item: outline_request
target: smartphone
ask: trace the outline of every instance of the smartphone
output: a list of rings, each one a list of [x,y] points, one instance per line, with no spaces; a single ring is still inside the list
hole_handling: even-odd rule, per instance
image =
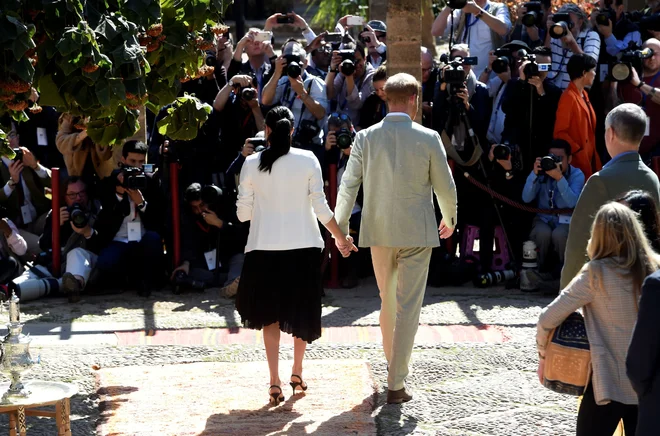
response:
[[[286,14],[281,14],[276,18],[276,22],[279,24],[292,24],[294,21],[294,17]]]
[[[364,18],[359,16],[349,16],[347,19],[347,25],[350,26],[360,26],[364,25]]]
[[[342,34],[337,32],[333,33],[328,33],[324,38],[325,42],[330,43],[341,43],[342,39]]]
[[[538,64],[538,68],[539,72],[547,72],[551,71],[551,64],[546,63],[544,64]]]
[[[23,151],[19,148],[14,148],[13,151],[15,152],[15,156],[14,161],[22,161],[23,159]]]
[[[270,42],[272,38],[272,33],[268,31],[264,32],[258,32],[255,36],[255,41],[264,42]]]
[[[154,172],[154,164],[143,164],[142,169],[143,167],[143,172],[146,174],[150,174]]]

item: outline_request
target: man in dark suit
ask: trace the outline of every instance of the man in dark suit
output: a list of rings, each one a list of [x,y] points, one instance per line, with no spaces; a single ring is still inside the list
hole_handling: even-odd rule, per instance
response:
[[[660,198],[660,183],[656,174],[643,163],[638,151],[647,127],[647,116],[639,106],[632,104],[622,104],[611,111],[607,116],[605,123],[606,130],[605,139],[607,150],[612,159],[598,172],[591,176],[584,187],[572,216],[565,255],[565,262],[561,277],[561,289],[565,288],[578,273],[587,260],[586,249],[594,217],[601,206],[630,190],[642,190],[650,193],[657,203]]]

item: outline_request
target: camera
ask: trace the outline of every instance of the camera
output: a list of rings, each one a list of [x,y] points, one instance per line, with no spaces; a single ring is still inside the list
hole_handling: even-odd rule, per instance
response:
[[[493,155],[495,160],[508,160],[511,155],[511,149],[508,145],[504,144],[496,144],[493,150]]]
[[[255,148],[254,151],[256,152],[260,152],[266,149],[266,139],[264,138],[249,138],[247,141],[252,144],[253,144]]]
[[[173,292],[178,295],[185,289],[193,290],[198,291],[202,291],[206,288],[206,284],[202,281],[195,280],[189,276],[183,271],[177,271],[174,277],[173,283],[174,287]]]
[[[355,54],[354,50],[346,49],[348,50],[339,50],[339,54],[341,57],[342,61],[340,65],[340,69],[341,73],[347,76],[354,74],[356,67],[356,61]]]
[[[542,171],[539,172],[539,175],[544,174],[549,171],[551,171],[557,168],[558,164],[561,170],[562,158],[553,154],[550,154],[541,158],[540,166]]]
[[[68,210],[71,222],[74,227],[81,229],[87,226],[88,222],[89,224],[90,214],[78,203],[74,203]]]
[[[338,32],[330,32],[332,33],[327,33],[325,37],[324,36],[324,40],[326,43],[335,44],[340,44],[342,40],[342,34]]]
[[[283,56],[287,63],[286,70],[287,75],[292,78],[298,78],[302,73],[302,65],[303,63],[299,55],[292,54],[288,54]]]
[[[559,13],[553,15],[552,19],[555,24],[550,27],[549,31],[552,38],[559,39],[567,35],[570,30],[575,26],[571,18],[569,13]]]
[[[212,51],[208,50],[210,51],[206,51],[205,64],[208,66],[215,67],[217,63],[217,59],[216,54]]]
[[[513,55],[510,49],[506,48],[499,48],[495,50],[494,55],[498,58],[492,62],[492,70],[497,74],[505,73],[510,65],[513,65]]]
[[[526,9],[526,13],[522,16],[521,22],[527,27],[531,27],[535,26],[540,27],[543,25],[543,19],[544,15],[543,12],[542,3],[538,1],[534,1],[523,4]]]
[[[651,57],[655,54],[651,48],[646,48],[642,50],[630,50],[621,52],[617,55],[617,59],[611,67],[611,75],[614,80],[618,82],[628,81],[632,75],[632,69],[635,68],[638,73],[643,72],[643,60]]]
[[[463,85],[466,78],[466,73],[464,69],[464,65],[476,65],[478,61],[477,57],[454,57],[452,60],[448,54],[443,54],[440,59],[442,63],[447,65],[439,71],[439,76],[440,80],[450,85]]]
[[[293,147],[306,149],[313,143],[314,139],[319,135],[320,129],[315,121],[309,120],[302,120],[299,125],[292,140],[292,145]]]
[[[338,148],[343,150],[348,148],[352,146],[353,140],[353,134],[350,129],[346,128],[342,128],[335,133],[336,137],[336,143]]]
[[[526,50],[520,50],[518,53],[520,59],[524,62],[530,62],[524,67],[523,72],[527,81],[531,77],[538,77],[540,72],[546,72],[550,71],[551,64],[538,64],[537,62],[536,55],[532,54],[527,54]]]
[[[290,15],[284,14],[279,14],[276,19],[277,24],[292,24],[294,21],[294,17]]]
[[[123,167],[125,168],[120,168],[113,171],[111,176],[116,180],[116,184],[126,189],[133,190],[146,189],[148,182],[147,177],[144,172],[141,168],[129,167]],[[123,183],[120,183],[117,177],[119,174],[123,174]]]
[[[447,5],[452,9],[463,9],[467,4],[467,0],[447,0]]]
[[[15,154],[14,161],[22,161],[23,159],[23,153],[22,149],[18,148],[14,148],[13,150]]]
[[[245,102],[254,100],[257,96],[257,91],[253,88],[243,88],[241,91],[241,97]]]
[[[615,12],[611,9],[606,9],[599,12],[596,17],[596,23],[599,25],[608,26],[610,22],[610,20],[613,25],[616,21],[616,16]]]

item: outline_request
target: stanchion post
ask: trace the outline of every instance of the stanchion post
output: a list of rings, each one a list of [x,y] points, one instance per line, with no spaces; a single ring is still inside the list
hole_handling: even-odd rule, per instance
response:
[[[330,249],[331,256],[330,261],[330,278],[328,282],[328,287],[333,288],[339,288],[339,252],[335,244],[332,242]],[[337,181],[338,173],[337,164],[329,164],[329,204],[331,209],[335,211],[338,190]]]
[[[52,209],[51,215],[52,221],[52,272],[55,277],[59,277],[61,273],[61,264],[60,227],[60,214],[59,212],[61,203],[60,194],[60,172],[59,168],[51,168]]]
[[[172,205],[172,220],[173,264],[174,262],[173,268],[177,268],[181,262],[181,255],[180,220],[179,188],[179,182],[178,178],[179,174],[179,162],[171,162],[169,167],[170,171],[170,189]]]

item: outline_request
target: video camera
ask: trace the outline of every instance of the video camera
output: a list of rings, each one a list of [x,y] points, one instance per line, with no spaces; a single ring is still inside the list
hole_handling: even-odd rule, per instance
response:
[[[295,54],[287,54],[283,56],[287,63],[286,70],[287,75],[292,78],[297,78],[302,74],[302,70],[303,62],[300,56]]]
[[[632,75],[632,69],[634,68],[640,75],[643,70],[643,60],[652,57],[654,54],[653,50],[649,48],[644,49],[629,50],[621,52],[617,55],[617,59],[613,64],[611,68],[611,75],[614,80],[618,82],[628,81]]]
[[[570,30],[575,26],[571,18],[569,13],[559,13],[553,15],[552,19],[555,24],[550,27],[549,31],[552,38],[559,39],[567,35]]]
[[[543,20],[544,16],[542,4],[540,1],[532,1],[522,5],[526,8],[526,12],[521,19],[522,24],[528,27],[534,27],[532,26],[543,27]]]
[[[540,72],[548,72],[551,68],[551,64],[546,63],[544,64],[538,64],[536,58],[536,54],[528,54],[524,49],[520,49],[518,53],[519,58],[524,62],[530,62],[524,67],[523,72],[527,81],[531,77],[538,77]]]
[[[354,73],[356,68],[356,64],[355,51],[351,49],[338,50],[341,57],[342,61],[340,65],[340,72],[346,76],[350,76]]]
[[[134,190],[145,189],[148,183],[147,178],[144,172],[143,168],[129,167],[122,167],[124,168],[114,169],[111,175],[115,180],[117,186],[121,186],[125,189]],[[123,174],[123,184],[118,179],[119,174]]]
[[[464,69],[464,65],[477,65],[478,61],[477,57],[467,57],[463,58],[459,56],[451,58],[449,54],[443,54],[440,58],[441,62],[447,65],[439,70],[439,79],[449,85],[462,86],[466,79],[466,73]]]

